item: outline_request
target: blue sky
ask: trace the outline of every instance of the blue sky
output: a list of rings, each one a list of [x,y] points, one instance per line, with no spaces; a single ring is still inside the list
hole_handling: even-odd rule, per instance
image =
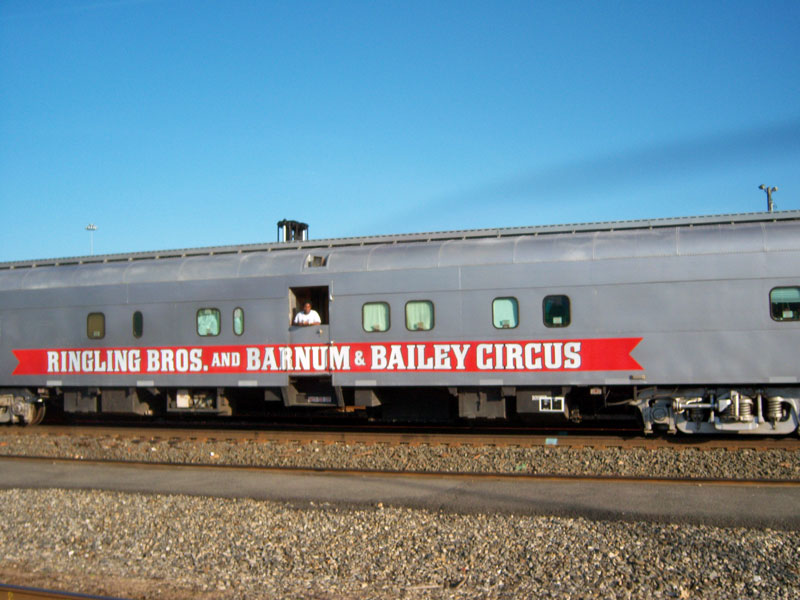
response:
[[[4,225],[0,243],[0,261],[81,255],[91,251],[87,223],[96,223],[95,254],[275,241],[277,221],[286,217],[309,222],[312,238],[760,211],[767,205],[759,183],[780,186],[774,197],[779,210],[800,209],[800,5],[797,1],[545,2],[300,2],[169,0],[4,0],[0,5],[0,207]]]

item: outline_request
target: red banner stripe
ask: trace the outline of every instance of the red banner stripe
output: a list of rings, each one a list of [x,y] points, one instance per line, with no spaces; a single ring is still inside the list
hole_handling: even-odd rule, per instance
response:
[[[200,346],[125,348],[19,349],[12,351],[19,362],[12,375],[167,374],[199,374],[281,372],[305,373],[350,372],[513,372],[642,370],[641,366],[630,354],[643,338],[600,338],[596,339],[563,340],[487,341],[370,343],[299,345]]]

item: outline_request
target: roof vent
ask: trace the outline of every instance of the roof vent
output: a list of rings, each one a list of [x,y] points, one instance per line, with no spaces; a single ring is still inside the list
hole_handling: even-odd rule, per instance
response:
[[[308,240],[308,224],[297,221],[284,219],[277,223],[278,231],[278,242],[304,241]]]

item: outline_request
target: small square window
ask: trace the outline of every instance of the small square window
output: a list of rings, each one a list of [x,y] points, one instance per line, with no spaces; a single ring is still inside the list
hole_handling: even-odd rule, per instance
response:
[[[406,314],[406,326],[409,331],[424,331],[432,329],[434,325],[434,307],[432,302],[428,301],[411,301],[406,304],[405,310]]]
[[[510,297],[495,298],[492,304],[492,308],[493,324],[495,328],[502,329],[509,329],[516,328],[519,322],[518,303],[516,298]]]
[[[570,325],[571,317],[570,301],[567,295],[552,295],[544,298],[543,303],[543,318],[545,326],[550,327],[566,327]]]
[[[102,339],[105,335],[105,322],[104,313],[90,313],[87,318],[87,336],[91,339]]]
[[[206,308],[198,310],[196,320],[198,336],[218,336],[220,331],[220,310],[213,308]]]
[[[390,326],[390,314],[389,305],[384,302],[372,302],[363,304],[362,311],[362,326],[365,332],[380,332],[387,331]]]
[[[770,290],[770,307],[772,319],[778,321],[795,321],[800,320],[800,287],[781,287]]]

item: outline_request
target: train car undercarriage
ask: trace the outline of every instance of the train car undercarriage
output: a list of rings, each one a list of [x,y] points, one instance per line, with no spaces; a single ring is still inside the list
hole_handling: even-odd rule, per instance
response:
[[[0,424],[15,424],[34,425],[39,423],[44,419],[46,409],[45,396],[34,393],[24,388],[13,388],[11,389],[0,389]]]
[[[69,414],[99,413],[147,417],[185,414],[244,417],[283,413],[359,415],[374,421],[425,423],[464,420],[470,421],[579,422],[637,417],[646,435],[660,430],[668,433],[701,434],[787,435],[797,431],[800,421],[800,388],[796,387],[621,387],[561,387],[547,388],[509,387],[389,388],[344,388],[333,386],[327,378],[298,378],[285,388],[42,388],[38,389],[14,388],[0,390],[0,423],[33,425],[42,421],[47,405]]]
[[[646,434],[656,429],[665,429],[670,433],[680,432],[694,434],[734,433],[768,435],[786,435],[798,430],[798,408],[800,404],[800,389],[792,387],[782,388],[693,388],[677,389],[651,387],[635,391],[633,403],[641,412]]]

